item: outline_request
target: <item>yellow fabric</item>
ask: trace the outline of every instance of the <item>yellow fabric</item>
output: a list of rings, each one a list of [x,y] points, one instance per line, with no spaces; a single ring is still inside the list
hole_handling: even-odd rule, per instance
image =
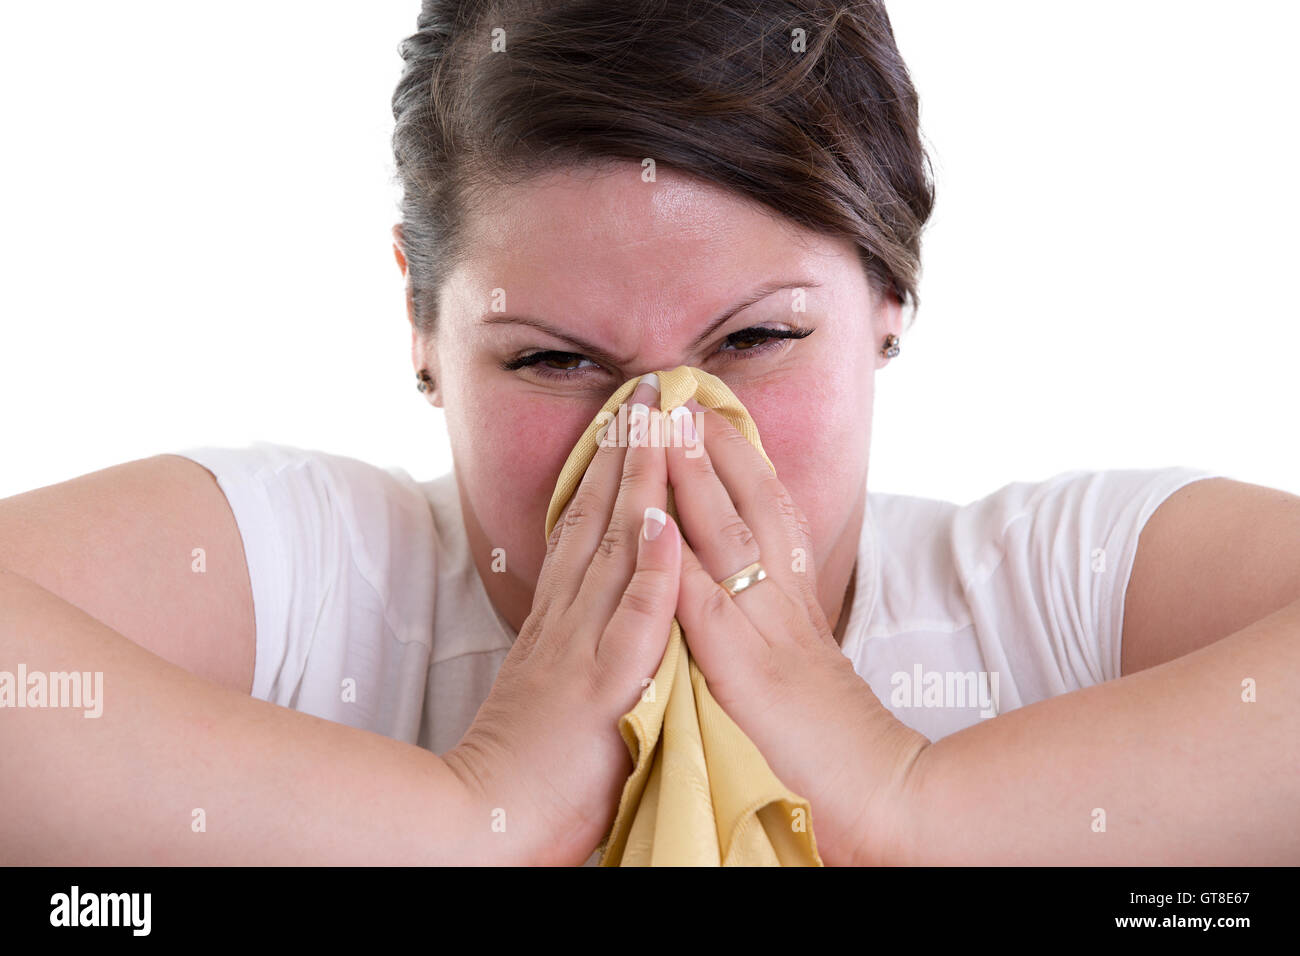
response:
[[[673,619],[663,662],[637,705],[619,720],[619,729],[630,751],[634,769],[625,785],[613,826],[602,844],[601,866],[694,866],[822,865],[812,830],[810,805],[779,782],[758,749],[712,698],[702,674],[689,654],[677,619]],[[659,408],[667,414],[693,396],[700,405],[721,413],[769,461],[747,410],[721,380],[692,366],[657,373],[660,385]],[[561,472],[548,511],[545,530],[548,536],[593,459],[607,415],[597,415],[578,441]],[[601,410],[614,415],[640,381],[639,376],[621,385]],[[671,487],[667,497],[667,511],[676,518]]]

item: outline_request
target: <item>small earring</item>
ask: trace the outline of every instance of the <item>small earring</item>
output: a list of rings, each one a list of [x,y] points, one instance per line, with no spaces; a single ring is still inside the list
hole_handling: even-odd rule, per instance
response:
[[[896,357],[900,351],[899,341],[898,335],[890,334],[886,337],[884,345],[881,350],[881,354],[890,358]]]
[[[433,386],[433,382],[426,369],[421,369],[417,374],[417,388],[421,393],[425,393]]]

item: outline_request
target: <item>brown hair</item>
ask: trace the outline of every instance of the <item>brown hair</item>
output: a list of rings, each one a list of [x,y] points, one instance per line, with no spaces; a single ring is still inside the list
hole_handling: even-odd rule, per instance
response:
[[[430,332],[436,325],[437,291],[463,254],[464,216],[495,182],[517,182],[558,166],[645,157],[736,192],[809,229],[854,240],[875,293],[890,290],[916,313],[921,234],[934,202],[932,171],[920,137],[916,95],[882,2],[804,0],[425,0],[415,33],[398,46],[406,65],[393,97],[395,170],[404,190],[399,212],[419,331]],[[507,52],[491,53],[495,29],[503,29]],[[796,49],[802,30],[807,50]]]

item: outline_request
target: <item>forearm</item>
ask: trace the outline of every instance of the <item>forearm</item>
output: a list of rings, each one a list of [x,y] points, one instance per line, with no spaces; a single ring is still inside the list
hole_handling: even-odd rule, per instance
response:
[[[1300,600],[1211,645],[1162,665],[1005,713],[930,744],[914,763],[898,805],[902,843],[896,863],[919,865],[974,864],[1250,865],[1300,863],[1300,693]],[[1257,701],[1243,701],[1243,680],[1254,680]]]
[[[0,777],[0,863],[94,865],[212,864],[438,864],[501,862],[488,815],[445,761],[421,748],[246,697],[200,678],[156,656],[59,597],[16,574],[0,571],[0,670],[11,673],[102,672],[102,713],[94,718],[78,707],[15,707],[10,700],[0,710],[0,749],[5,768]]]

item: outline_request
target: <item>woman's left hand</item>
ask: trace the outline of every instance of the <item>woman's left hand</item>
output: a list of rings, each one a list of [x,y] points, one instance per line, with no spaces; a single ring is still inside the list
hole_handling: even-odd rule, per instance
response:
[[[780,781],[811,804],[813,830],[822,860],[829,865],[861,865],[892,859],[903,830],[903,785],[909,768],[930,741],[892,716],[840,650],[818,600],[809,527],[804,516],[757,450],[721,416],[691,400],[686,404],[699,426],[699,437],[672,441],[667,451],[669,477],[684,539],[677,615],[691,652],[717,702],[758,748]],[[760,560],[768,577],[732,597],[717,582]]]

